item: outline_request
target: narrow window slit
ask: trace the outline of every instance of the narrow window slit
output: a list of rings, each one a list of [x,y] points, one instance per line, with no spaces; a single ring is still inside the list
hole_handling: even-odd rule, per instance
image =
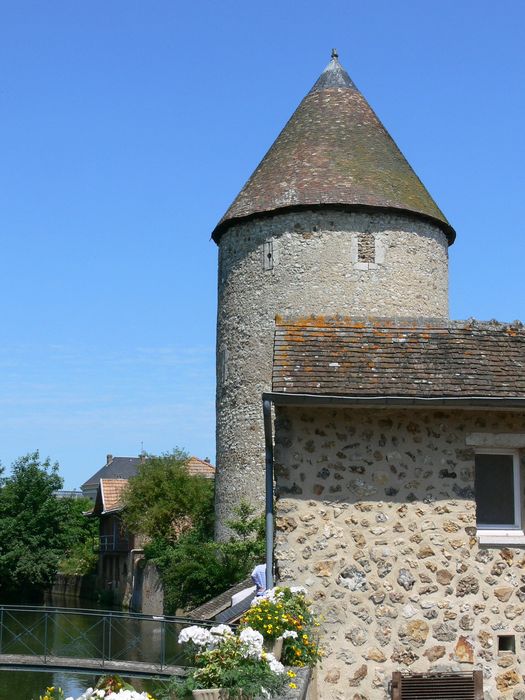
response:
[[[369,263],[375,263],[375,238],[373,234],[369,233],[360,233],[358,236],[358,254],[357,256],[358,262]]]

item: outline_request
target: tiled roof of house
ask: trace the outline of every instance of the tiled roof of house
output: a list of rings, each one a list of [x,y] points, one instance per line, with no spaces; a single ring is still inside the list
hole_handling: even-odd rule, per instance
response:
[[[278,318],[276,322],[273,373],[273,391],[279,393],[363,397],[395,397],[509,399],[525,398],[525,329],[521,323],[507,324],[474,321],[442,323],[425,320],[398,321],[313,318],[286,321]]]
[[[113,511],[121,509],[121,496],[128,483],[128,479],[100,479],[100,488],[102,499],[103,512]]]
[[[205,460],[202,460],[192,455],[186,463],[187,468],[190,475],[196,476],[200,476],[211,479],[215,478],[215,467],[209,462]]]
[[[142,457],[115,457],[108,455],[106,464],[88,479],[81,488],[96,487],[101,479],[127,479],[135,476],[138,472],[139,465],[144,461]],[[208,462],[200,459],[192,455],[186,463],[190,474],[202,476],[206,478],[214,478],[215,474],[215,467]]]
[[[94,507],[91,513],[99,515],[103,513],[118,511],[122,509],[122,505],[121,500],[122,494],[128,483],[128,479],[122,478],[101,478],[98,483],[97,494]],[[208,462],[193,456],[186,462],[188,471],[191,475],[198,476],[205,478],[215,478],[215,467]],[[179,524],[184,528],[187,524],[182,517]],[[137,468],[132,476],[137,473],[138,465]],[[126,458],[115,458],[118,459],[128,459]]]
[[[434,221],[445,231],[450,243],[455,239],[454,231],[363,96],[358,90],[334,54],[330,63],[290,119],[259,165],[214,230],[212,237],[217,243],[224,230],[237,221],[282,210],[322,207],[328,205],[353,209],[372,208],[409,212]]]
[[[96,472],[82,485],[81,489],[97,486],[101,479],[126,479],[137,474],[139,464],[141,463],[141,457],[115,457],[108,455],[106,464]]]

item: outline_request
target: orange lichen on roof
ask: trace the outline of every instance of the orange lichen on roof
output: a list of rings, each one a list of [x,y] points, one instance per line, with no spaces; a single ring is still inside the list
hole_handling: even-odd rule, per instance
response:
[[[363,317],[315,315],[301,317],[285,317],[276,314],[275,319],[276,330],[285,327],[289,333],[297,333],[306,328],[313,328],[320,332],[324,329],[344,328],[377,330],[383,333],[388,329],[400,332],[404,329],[412,330],[417,329],[433,331],[443,330],[439,327],[444,323],[439,319],[417,318],[403,318]]]
[[[471,320],[466,322],[425,319],[358,319],[322,316],[285,320],[276,325],[272,387],[275,392],[348,396],[396,396],[525,398],[525,327],[518,322],[511,325]]]

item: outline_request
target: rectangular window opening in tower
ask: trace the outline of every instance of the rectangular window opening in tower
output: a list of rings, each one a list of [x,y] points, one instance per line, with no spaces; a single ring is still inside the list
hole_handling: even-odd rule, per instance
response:
[[[357,261],[364,263],[374,263],[376,258],[375,249],[375,238],[373,234],[369,233],[360,233],[358,236],[358,242]]]

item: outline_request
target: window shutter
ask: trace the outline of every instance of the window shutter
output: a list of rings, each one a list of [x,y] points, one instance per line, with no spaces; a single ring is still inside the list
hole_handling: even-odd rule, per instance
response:
[[[394,671],[392,681],[392,700],[483,700],[483,680],[482,671],[475,671],[471,673],[405,674]]]

